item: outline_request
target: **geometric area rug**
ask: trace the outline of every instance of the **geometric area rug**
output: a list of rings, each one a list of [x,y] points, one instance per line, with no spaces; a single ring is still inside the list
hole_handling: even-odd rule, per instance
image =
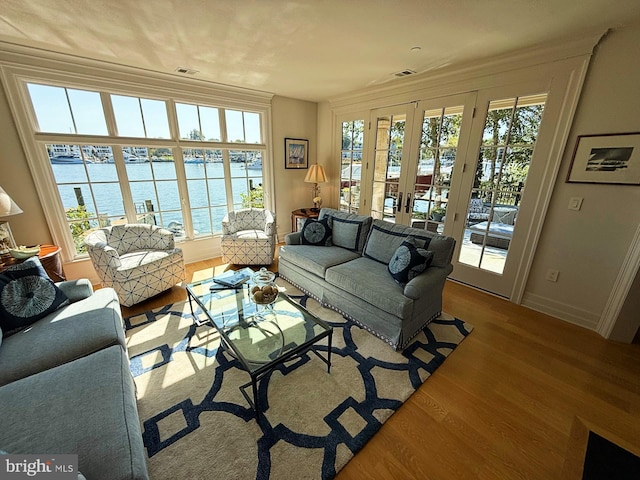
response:
[[[154,480],[195,479],[331,479],[365,444],[414,391],[437,369],[471,331],[473,326],[445,314],[425,328],[403,352],[397,352],[385,343],[333,310],[324,307],[279,277],[276,282],[286,294],[333,327],[331,374],[323,362],[310,352],[279,366],[259,383],[258,400],[265,413],[257,419],[238,387],[250,379],[236,359],[220,347],[220,337],[210,325],[196,326],[192,320],[188,301],[169,305],[125,319],[128,349],[137,390],[138,406],[150,478]],[[327,343],[323,339],[315,348],[326,356]]]

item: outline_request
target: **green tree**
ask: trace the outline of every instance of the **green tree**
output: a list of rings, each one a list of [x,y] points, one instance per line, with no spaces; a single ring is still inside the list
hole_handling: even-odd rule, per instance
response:
[[[261,184],[256,187],[250,190],[248,194],[240,193],[243,208],[264,208],[264,201],[263,188]]]
[[[513,191],[515,194],[506,194],[510,198],[498,199],[502,202],[512,203],[517,201],[526,179],[544,109],[544,104],[521,106],[515,105],[511,107],[491,110],[487,113],[483,138],[483,145],[477,167],[474,188],[486,191],[484,201],[490,201],[490,191],[496,188]],[[484,180],[483,161],[489,161],[488,178]]]
[[[84,244],[84,239],[89,230],[92,228],[89,219],[94,215],[87,211],[85,205],[79,205],[79,206],[66,209],[66,213],[67,219],[71,221],[69,225],[77,252],[82,253],[86,253],[86,248]]]
[[[458,114],[443,114],[439,116],[426,117],[423,122],[421,141],[421,148],[423,155],[432,156],[434,160],[433,175],[433,185],[442,185],[447,184],[449,180],[445,180],[441,172],[442,162],[445,158],[444,154],[449,149],[457,147],[462,116]],[[440,208],[442,205],[442,201],[434,201],[435,208]]]
[[[205,138],[201,131],[197,129],[192,129],[189,133],[189,139],[203,141]]]

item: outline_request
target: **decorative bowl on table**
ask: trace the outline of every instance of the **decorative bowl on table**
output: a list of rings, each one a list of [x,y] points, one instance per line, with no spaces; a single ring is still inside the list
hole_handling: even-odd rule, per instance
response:
[[[276,299],[278,295],[279,291],[277,285],[274,283],[270,283],[261,286],[259,285],[255,285],[251,287],[250,292],[251,300],[257,304],[263,305],[267,305],[273,303]]]
[[[276,299],[279,291],[277,286],[274,281],[275,279],[275,273],[269,271],[263,267],[251,277],[253,286],[250,287],[250,294],[251,300],[257,304],[266,305],[273,303]]]
[[[40,245],[31,247],[21,246],[14,248],[9,249],[10,255],[16,259],[26,259],[39,254],[40,250]]]

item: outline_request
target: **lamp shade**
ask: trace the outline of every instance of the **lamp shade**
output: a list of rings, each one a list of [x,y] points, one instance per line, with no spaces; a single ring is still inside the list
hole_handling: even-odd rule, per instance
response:
[[[313,164],[315,165],[311,165],[303,182],[312,183],[325,183],[327,180],[325,172],[321,165]]]
[[[22,213],[24,212],[20,208],[11,198],[4,190],[1,186],[0,188],[0,217],[6,217]]]

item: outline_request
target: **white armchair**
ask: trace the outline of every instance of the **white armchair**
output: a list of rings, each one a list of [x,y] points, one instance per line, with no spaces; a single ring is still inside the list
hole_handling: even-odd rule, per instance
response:
[[[166,290],[185,279],[185,270],[182,250],[175,247],[173,233],[155,225],[141,224],[128,224],[101,228],[91,233],[84,239],[88,254],[103,285],[112,287],[116,290],[121,304],[128,307],[140,302]]]
[[[221,246],[223,262],[239,265],[270,265],[273,261],[276,241],[275,228],[275,213],[265,209],[242,209],[226,213],[222,223],[223,234]]]

